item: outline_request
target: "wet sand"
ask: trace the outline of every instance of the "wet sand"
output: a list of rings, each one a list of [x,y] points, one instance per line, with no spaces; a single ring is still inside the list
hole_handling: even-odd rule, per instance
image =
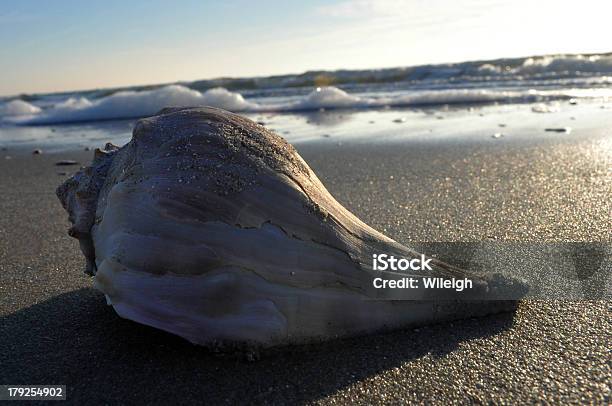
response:
[[[69,402],[79,404],[118,403],[164,403],[171,399],[177,403],[368,403],[408,401],[432,401],[436,403],[483,401],[518,403],[546,400],[553,403],[610,403],[612,323],[609,301],[532,301],[520,303],[517,312],[403,331],[265,352],[254,363],[237,356],[217,355],[168,334],[118,318],[84,273],[77,241],[67,236],[67,216],[54,196],[54,189],[75,167],[54,166],[58,159],[73,159],[86,164],[93,152],[69,152],[39,155],[9,150],[0,153],[0,384],[67,384]],[[557,138],[553,135],[515,142],[509,139],[463,142],[331,143],[304,143],[297,147],[335,197],[363,220],[401,242],[506,240],[529,241],[612,241],[612,180],[609,137]]]

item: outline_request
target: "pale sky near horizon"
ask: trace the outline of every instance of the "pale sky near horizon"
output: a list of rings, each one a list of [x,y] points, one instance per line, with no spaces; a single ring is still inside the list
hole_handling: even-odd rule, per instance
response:
[[[555,53],[612,52],[612,25],[609,21],[612,4],[609,0],[583,0],[579,2],[559,0],[411,0],[259,1],[231,0],[215,2],[197,1],[40,0],[0,1],[0,95],[76,90],[185,81],[225,76],[263,76],[319,69],[353,69],[390,67]]]

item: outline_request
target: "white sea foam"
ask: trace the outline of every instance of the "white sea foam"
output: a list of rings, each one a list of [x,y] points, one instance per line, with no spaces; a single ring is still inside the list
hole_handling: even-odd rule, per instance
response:
[[[604,56],[600,55],[593,55],[589,56],[583,55],[573,55],[569,56],[544,56],[528,58],[524,61],[521,67],[517,69],[517,73],[530,73],[557,72],[580,72],[585,73],[608,72],[612,72],[612,57],[608,55]]]
[[[558,103],[548,104],[542,103],[538,103],[532,107],[532,111],[535,113],[555,113],[560,111],[560,107]]]
[[[25,124],[42,124],[64,122],[74,122],[142,117],[152,115],[166,106],[193,106],[208,105],[235,111],[241,111],[256,108],[254,104],[248,102],[238,93],[233,93],[221,88],[211,89],[203,93],[188,88],[180,85],[171,85],[152,90],[138,91],[122,91],[97,100],[91,101],[84,97],[78,98],[70,98],[63,102],[58,104],[34,117],[12,120],[13,122]]]
[[[494,76],[498,75],[522,77],[533,75],[549,74],[549,76],[579,74],[579,75],[598,73],[612,73],[612,55],[555,55],[539,56],[527,58],[517,65],[514,59],[504,59],[485,63],[478,66],[473,71],[469,66],[465,69],[469,75],[474,73]]]
[[[0,116],[25,116],[37,114],[42,110],[38,107],[22,100],[17,99],[6,103],[0,104]]]
[[[406,94],[389,95],[374,97],[363,97],[352,95],[340,89],[332,87],[318,88],[306,96],[297,101],[280,105],[267,105],[261,104],[257,106],[256,111],[268,110],[273,111],[302,111],[315,110],[323,108],[377,108],[389,106],[395,107],[452,104],[486,103],[497,102],[533,102],[550,99],[567,99],[575,97],[575,93],[567,93],[563,91],[537,91],[532,89],[521,91],[509,91],[478,89],[452,89],[416,91]]]
[[[351,95],[344,91],[335,87],[318,87],[308,95],[296,102],[276,106],[276,109],[281,110],[314,110],[322,108],[353,108],[361,106],[372,105],[372,100],[363,99],[357,96]]]
[[[185,85],[171,85],[148,90],[127,89],[102,97],[103,92],[76,93],[61,101],[61,95],[39,95],[35,105],[22,100],[0,101],[0,121],[21,124],[38,124],[135,118],[152,115],[164,107],[173,105],[214,106],[237,112],[288,111],[302,111],[339,108],[377,108],[387,106],[397,106],[505,102],[544,102],[569,98],[612,98],[612,91],[609,86],[612,82],[612,54],[587,55],[569,54],[491,60],[371,70],[343,70],[323,73],[334,83],[351,88],[363,89],[366,93],[352,94],[335,87],[320,87],[303,96],[301,88],[314,84],[323,72],[313,71],[297,75],[286,75],[255,78],[226,78],[198,81]],[[239,88],[247,85],[255,90],[259,98],[255,102],[223,87]],[[266,96],[279,94],[279,88],[284,101]],[[540,91],[528,91],[528,87],[538,88]]]
[[[361,96],[350,94],[336,87],[317,88],[305,96],[296,96],[283,103],[261,102],[257,103],[247,100],[239,93],[230,91],[224,88],[212,88],[203,93],[181,85],[172,85],[150,90],[132,91],[121,91],[100,99],[90,100],[84,97],[73,97],[44,110],[23,102],[12,109],[28,115],[4,115],[4,120],[18,124],[42,124],[134,118],[149,116],[168,106],[212,106],[236,112],[265,112],[309,111],[321,109],[348,108],[379,108],[387,106],[405,106],[526,101],[537,102],[552,99],[575,97],[562,92],[526,90],[509,91],[482,89],[461,89],[421,90],[398,94],[383,93],[376,96]]]
[[[540,96],[537,92],[531,91],[503,91],[476,89],[446,89],[448,90],[430,91],[424,91],[412,94],[402,96],[388,100],[387,104],[396,106],[409,105],[424,105],[447,104],[476,103],[484,103],[500,101],[530,101],[537,100]]]

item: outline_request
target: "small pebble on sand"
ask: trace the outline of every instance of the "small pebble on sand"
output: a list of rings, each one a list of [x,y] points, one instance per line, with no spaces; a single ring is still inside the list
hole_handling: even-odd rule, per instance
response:
[[[64,166],[77,165],[78,163],[77,161],[71,160],[60,160],[55,163],[56,166]]]
[[[32,152],[33,155],[39,155],[43,153],[42,149],[34,149]]]
[[[567,133],[567,134],[571,133],[572,129],[569,127],[561,127],[559,128],[546,128],[545,131],[548,132]]]

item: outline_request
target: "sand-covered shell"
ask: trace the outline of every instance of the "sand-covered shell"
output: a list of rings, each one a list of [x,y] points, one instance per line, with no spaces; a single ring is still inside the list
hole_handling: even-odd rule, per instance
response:
[[[419,255],[364,224],[335,200],[292,146],[274,133],[244,117],[214,108],[167,108],[155,116],[137,121],[132,140],[121,149],[111,145],[96,152],[94,163],[58,187],[58,196],[71,217],[70,235],[78,238],[87,261],[86,271],[94,276],[96,285],[121,317],[169,331],[198,344],[241,343],[267,346],[316,340],[497,312],[512,308],[514,301],[486,301],[487,295],[506,282],[473,275],[475,301],[460,302],[423,290],[397,292],[373,288],[373,278],[383,273],[372,270],[372,255],[382,253],[411,258]],[[460,270],[436,261],[432,275],[461,278],[468,276]]]

